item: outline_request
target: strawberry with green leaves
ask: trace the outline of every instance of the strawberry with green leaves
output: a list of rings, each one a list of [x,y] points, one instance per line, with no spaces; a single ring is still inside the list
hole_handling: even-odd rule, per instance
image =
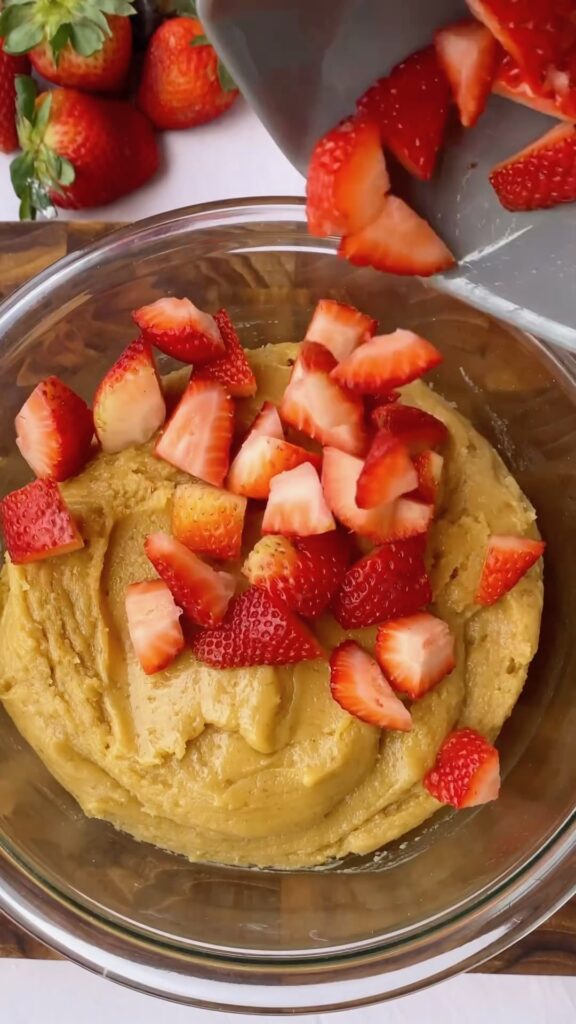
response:
[[[23,0],[5,0],[3,12],[0,16],[0,35],[4,35],[6,52],[15,55],[29,53],[33,67],[45,78],[58,85],[94,92],[115,93],[124,87],[130,66],[132,51],[132,29],[130,18],[135,12],[133,0]]]
[[[79,209],[105,205],[142,186],[158,170],[160,155],[153,129],[144,115],[126,102],[95,97],[70,89],[57,89],[37,96],[37,88],[30,77],[20,76],[16,79],[18,138],[23,151],[11,164],[12,185],[20,199],[21,219],[35,219],[37,212],[48,213],[56,206],[68,209]]]

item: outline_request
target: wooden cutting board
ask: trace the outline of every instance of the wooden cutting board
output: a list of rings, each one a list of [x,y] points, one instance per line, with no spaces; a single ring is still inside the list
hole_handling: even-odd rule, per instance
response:
[[[0,300],[30,277],[65,255],[80,248],[111,230],[114,225],[88,222],[52,222],[35,224],[0,223]],[[576,976],[576,898],[529,936],[483,966],[482,971]],[[23,931],[0,913],[0,957],[58,958],[56,954]]]

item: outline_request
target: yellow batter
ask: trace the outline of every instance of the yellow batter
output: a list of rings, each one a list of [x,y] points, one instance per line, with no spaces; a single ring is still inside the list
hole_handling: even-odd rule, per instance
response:
[[[456,725],[470,725],[493,739],[515,705],[537,646],[543,596],[540,565],[533,568],[508,595],[492,607],[480,610],[471,603],[490,533],[536,535],[535,512],[493,449],[457,412],[421,382],[404,389],[404,400],[428,410],[449,425],[451,439],[446,452],[443,505],[431,533],[430,564],[436,612],[452,626],[457,638],[457,668],[446,680],[412,707],[414,726],[412,733],[382,732],[350,716],[330,698],[327,665],[321,661],[293,666],[219,670],[202,666],[187,652],[157,676],[146,677],[132,653],[123,605],[126,584],[155,575],[143,551],[143,540],[152,530],[168,530],[173,491],[184,476],[142,448],[99,457],[61,489],[87,540],[83,551],[26,566],[6,565],[0,576],[0,698],[19,730],[88,815],[103,818],[137,837],[196,860],[291,867],[312,866],[349,853],[366,853],[409,831],[439,808],[420,783],[445,735]],[[249,355],[259,383],[258,399],[241,403],[240,417],[246,424],[264,399],[279,400],[288,379],[296,345],[269,346]],[[346,634],[326,616],[317,629],[327,646],[335,645]],[[375,628],[349,633],[369,647]]]

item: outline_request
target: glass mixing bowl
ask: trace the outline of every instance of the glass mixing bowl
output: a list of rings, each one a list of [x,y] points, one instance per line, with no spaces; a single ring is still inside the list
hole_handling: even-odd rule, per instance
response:
[[[0,907],[21,925],[75,961],[137,989],[195,1005],[265,1013],[289,1013],[356,1006],[407,992],[476,965],[526,933],[571,895],[574,885],[576,776],[575,607],[571,553],[576,549],[576,361],[569,355],[553,355],[539,343],[413,280],[401,280],[354,268],[335,258],[335,244],[308,237],[302,203],[282,199],[236,202],[177,211],[119,231],[83,253],[66,258],[19,290],[0,310],[0,492],[26,483],[26,467],[14,448],[13,417],[32,385],[53,372],[89,399],[99,378],[133,335],[129,311],[166,293],[185,294],[209,310],[227,306],[246,345],[301,338],[315,302],[328,295],[356,305],[379,319],[383,332],[400,325],[420,331],[442,349],[446,357],[433,382],[495,445],[536,507],[547,546],[545,565],[545,605],[541,644],[522,697],[499,739],[505,781],[499,802],[458,814],[445,812],[376,855],[350,859],[322,870],[282,872],[193,864],[116,832],[109,824],[85,818],[0,711]]]

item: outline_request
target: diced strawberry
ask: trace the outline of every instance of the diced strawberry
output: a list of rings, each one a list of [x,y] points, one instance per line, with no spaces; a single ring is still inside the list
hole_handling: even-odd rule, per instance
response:
[[[414,457],[414,466],[417,474],[418,482],[416,490],[410,496],[429,504],[434,505],[437,499],[442,475],[444,458],[438,453],[427,449]]]
[[[374,425],[378,427],[378,421],[379,409],[393,403],[397,403],[401,397],[401,391],[394,389],[377,395],[364,395],[364,401],[365,409]]]
[[[247,504],[246,498],[198,481],[193,481],[178,486],[174,496],[171,525],[174,536],[193,551],[217,559],[237,559],[240,555],[244,522]]]
[[[284,394],[280,408],[281,417],[284,421],[322,444],[332,445],[353,454],[362,454],[366,447],[367,437],[365,428],[363,403],[359,397],[348,393],[329,375],[336,365],[336,360],[324,346],[310,342],[304,342],[297,357],[290,382]]]
[[[317,470],[307,461],[293,469],[281,473],[273,477],[270,484],[270,492],[262,523],[262,533],[268,533],[304,537],[328,532],[336,528],[336,523],[326,502]]]
[[[421,697],[440,682],[446,676],[455,668],[454,637],[446,623],[430,614],[423,612],[386,622],[378,630],[375,652],[377,660],[393,688],[415,699]]]
[[[310,464],[320,469],[321,457],[301,447],[275,437],[251,433],[244,442],[232,463],[226,485],[233,493],[259,500],[266,500],[270,494],[271,482],[278,474],[286,472],[304,464]]]
[[[283,604],[258,587],[251,587],[232,601],[224,622],[214,629],[201,631],[193,640],[192,649],[197,658],[203,663],[220,668],[286,664],[324,657],[323,649],[307,626]]]
[[[352,306],[328,299],[322,299],[318,303],[306,332],[305,340],[319,343],[329,350],[338,362],[346,357],[365,340],[374,335],[378,322],[368,315],[362,313]]]
[[[493,604],[516,585],[516,584],[544,553],[546,542],[523,537],[494,535],[490,537],[478,589],[475,596],[476,603],[487,606]]]
[[[22,407],[15,420],[17,446],[27,463],[38,477],[61,481],[79,472],[89,458],[94,429],[92,414],[85,402],[57,377],[52,376],[39,383]]]
[[[162,580],[152,580],[129,585],[126,590],[125,603],[129,634],[136,655],[144,672],[150,675],[168,667],[184,647],[184,638],[180,622],[181,610],[177,608],[170,590]]]
[[[224,354],[224,342],[214,317],[200,310],[187,298],[164,297],[133,312],[132,316],[147,342],[173,358],[189,363],[198,363],[219,357]]]
[[[308,169],[307,184],[307,218],[310,233],[317,236],[340,235],[357,231],[378,216],[389,187],[389,180],[377,126],[355,118],[348,118],[322,137],[315,146]]]
[[[380,406],[372,411],[371,417],[374,423],[378,428],[387,430],[400,440],[407,448],[411,455],[415,456],[427,449],[435,449],[442,446],[447,441],[449,434],[448,430],[443,422],[429,413],[418,408],[399,403]]]
[[[4,535],[6,549],[13,564],[24,564],[75,551],[83,547],[84,542],[55,482],[47,479],[38,479],[22,488],[7,495],[0,503],[0,526]]]
[[[234,409],[233,401],[219,382],[191,380],[155,446],[155,454],[179,469],[216,486],[221,486],[228,471],[230,447],[233,433]]]
[[[364,556],[348,569],[333,603],[333,613],[338,622],[347,630],[373,625],[399,616],[411,615],[424,609],[432,601],[432,592],[424,561],[426,539],[423,535],[383,545]]]
[[[176,603],[191,621],[206,627],[213,627],[222,621],[235,591],[235,579],[231,574],[216,570],[201,559],[177,539],[167,534],[158,532],[147,536],[144,547],[146,554],[161,578],[169,588]]]
[[[576,200],[576,127],[572,123],[558,125],[520,152],[508,158],[494,168],[490,174],[489,179],[502,205],[510,211],[522,211],[549,207]]]
[[[389,194],[379,216],[357,232],[347,234],[342,240],[338,254],[356,266],[370,266],[378,270],[399,275],[415,275],[426,277],[449,269],[456,264],[454,256],[428,223],[400,198]]]
[[[308,618],[316,618],[326,609],[342,582],[350,557],[350,544],[346,535],[341,531],[332,531],[321,535],[289,539],[278,535],[263,537],[251,551],[241,570],[251,584],[267,591],[272,597],[282,601],[294,611]]]
[[[285,436],[279,413],[277,407],[270,402],[264,402],[259,412],[251,425],[249,432],[250,435],[261,435],[276,438],[283,441]]]
[[[469,728],[463,728],[452,733],[445,739],[437,755],[433,768],[425,775],[423,783],[428,792],[441,803],[460,808],[477,806],[497,799],[500,789],[500,772],[498,751],[479,733]]]
[[[444,139],[450,100],[450,91],[447,79],[438,62],[434,47],[429,46],[424,49],[414,53],[395,67],[387,77],[379,79],[359,100],[357,106],[360,115],[373,121],[379,128],[382,142],[410,173],[425,181],[432,176],[439,151]]]
[[[508,54],[504,54],[503,58],[497,70],[493,85],[493,92],[505,98],[519,103],[537,111],[556,118],[569,120],[573,119],[574,113],[571,102],[560,93],[550,94],[550,89],[544,86],[537,91],[527,80],[523,72],[515,61]],[[566,104],[571,109],[567,112],[564,108]]]
[[[442,356],[431,343],[409,330],[397,329],[392,334],[377,336],[371,339],[335,367],[331,374],[331,378],[343,386],[359,393],[375,394],[400,386],[416,379],[442,362]]]
[[[360,509],[355,500],[356,488],[363,465],[363,461],[334,448],[325,448],[322,469],[322,484],[328,505],[340,522],[350,530],[367,537],[377,544],[413,536],[427,531],[434,511],[431,506],[404,497],[369,510]]]
[[[257,386],[256,380],[234,326],[226,310],[222,309],[214,317],[225,346],[225,353],[203,364],[195,377],[206,379],[215,380],[222,384],[232,397],[247,397],[255,395]]]
[[[529,83],[537,89],[545,80],[549,67],[559,63],[565,50],[574,43],[573,7],[564,0],[467,0],[470,10],[490,31],[523,70]]]
[[[129,345],[103,378],[96,392],[93,405],[94,424],[99,442],[105,452],[115,453],[133,445],[145,444],[163,424],[166,414],[165,403],[153,355],[149,345],[144,339],[138,339]]]
[[[418,483],[417,472],[404,445],[388,431],[382,430],[374,438],[358,480],[356,491],[356,504],[363,509],[369,509],[392,501],[401,495],[414,490]]]
[[[483,111],[490,93],[501,49],[490,31],[483,25],[473,19],[469,19],[445,27],[435,34],[435,43],[437,58],[449,82],[454,99],[458,107],[461,123],[467,128],[476,122]]]
[[[409,711],[394,693],[382,673],[377,663],[366,651],[353,641],[349,640],[340,644],[332,653],[330,660],[330,686],[332,697],[345,711],[364,722],[382,729],[410,731],[412,727],[412,719]]]

